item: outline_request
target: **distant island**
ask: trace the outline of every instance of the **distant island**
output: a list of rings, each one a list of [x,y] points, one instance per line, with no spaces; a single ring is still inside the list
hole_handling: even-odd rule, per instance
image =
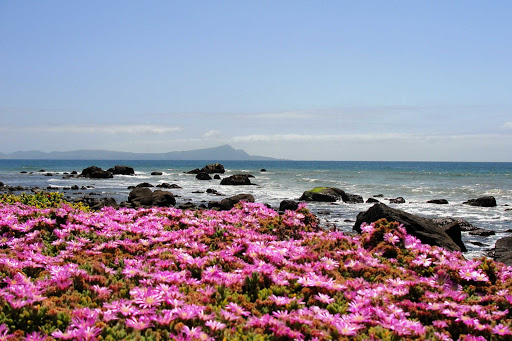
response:
[[[272,160],[279,160],[274,158],[261,156],[254,156],[249,154],[243,150],[234,148],[227,144],[216,147],[185,151],[178,151],[163,153],[145,153],[123,152],[103,150],[80,150],[59,152],[21,151],[10,153],[0,153],[0,159],[29,159],[62,160],[253,160],[257,161]]]

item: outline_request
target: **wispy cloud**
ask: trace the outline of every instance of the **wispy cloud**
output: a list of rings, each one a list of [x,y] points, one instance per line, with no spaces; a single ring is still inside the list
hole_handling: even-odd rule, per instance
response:
[[[375,140],[398,139],[409,139],[415,136],[409,135],[388,133],[386,134],[350,134],[328,135],[319,135],[297,134],[281,134],[259,135],[235,136],[231,138],[235,142],[283,142],[306,141],[331,141],[354,140]]]
[[[504,128],[511,129],[512,129],[512,122],[507,122],[504,124]]]
[[[30,133],[62,133],[85,134],[117,134],[138,135],[165,134],[178,132],[183,130],[183,128],[178,126],[150,125],[61,125],[57,126],[37,126],[15,127],[2,127],[0,130],[5,131],[32,132]]]
[[[262,119],[306,119],[315,117],[313,114],[307,112],[293,111],[288,111],[284,112],[278,112],[258,113],[254,113],[242,114],[236,115],[241,118]]]
[[[221,136],[221,132],[218,130],[211,130],[207,132],[201,136],[205,139],[218,138]]]

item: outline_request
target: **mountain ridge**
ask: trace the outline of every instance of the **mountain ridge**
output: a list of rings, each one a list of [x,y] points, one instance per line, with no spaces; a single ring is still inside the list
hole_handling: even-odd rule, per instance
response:
[[[0,159],[34,159],[63,160],[254,160],[258,161],[269,160],[279,160],[271,157],[251,155],[241,149],[236,149],[228,144],[215,147],[182,151],[176,151],[161,153],[148,153],[126,152],[103,150],[82,150],[64,151],[42,152],[37,150],[23,151],[19,151],[11,153],[0,153]]]

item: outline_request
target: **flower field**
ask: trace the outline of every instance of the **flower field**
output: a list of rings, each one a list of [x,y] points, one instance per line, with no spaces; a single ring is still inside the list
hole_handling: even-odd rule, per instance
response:
[[[488,259],[467,261],[458,253],[422,244],[397,224],[381,221],[364,226],[362,235],[349,236],[340,232],[324,230],[304,206],[280,215],[262,204],[242,203],[230,211],[186,211],[171,207],[133,210],[105,208],[98,212],[89,212],[69,206],[42,208],[15,202],[0,204],[0,340],[344,340],[504,340],[512,338],[512,268]]]

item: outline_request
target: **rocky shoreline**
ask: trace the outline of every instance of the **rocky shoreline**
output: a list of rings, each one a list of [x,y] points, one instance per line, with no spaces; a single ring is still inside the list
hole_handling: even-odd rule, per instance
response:
[[[464,233],[484,238],[496,233],[494,231],[483,229],[473,225],[464,219],[451,217],[446,218],[428,219],[387,206],[383,201],[387,200],[389,204],[402,204],[407,202],[403,197],[385,198],[383,194],[376,194],[364,201],[362,196],[348,193],[341,189],[332,187],[317,187],[303,193],[301,197],[282,201],[279,206],[279,211],[283,212],[288,209],[295,210],[301,201],[327,203],[343,202],[348,204],[365,203],[375,204],[366,211],[358,215],[353,228],[355,232],[360,232],[361,223],[365,222],[369,223],[383,218],[389,221],[396,221],[404,225],[408,232],[427,244],[441,246],[449,250],[465,252],[466,248],[460,236]],[[106,206],[117,208],[122,207],[134,208],[145,207],[164,207],[175,206],[182,209],[202,209],[229,210],[240,201],[255,202],[254,196],[248,193],[243,193],[227,196],[211,188],[205,189],[207,194],[224,198],[197,204],[189,201],[180,202],[175,199],[179,197],[167,189],[181,188],[178,184],[161,183],[155,186],[147,182],[132,187],[126,201],[116,202],[115,198],[103,196],[95,192],[93,186],[79,186],[75,184],[64,188],[49,186],[45,188],[13,186],[0,182],[0,193],[12,193],[50,191],[59,191],[64,193],[66,201],[81,202],[96,210]],[[231,186],[252,186],[253,175],[241,173],[222,178],[220,175],[226,173],[223,165],[216,163],[184,173],[194,175],[198,181],[220,180],[220,185]],[[106,170],[93,166],[83,169],[81,173],[74,171],[63,173],[63,179],[85,178],[98,179],[109,179],[117,175],[135,175],[133,167],[117,165]],[[512,266],[512,236],[498,239],[494,248],[489,251],[488,256]],[[469,199],[461,204],[479,207],[497,207],[496,198],[490,196]],[[426,202],[435,205],[448,205],[447,199],[434,198]],[[38,173],[48,177],[61,175],[40,170]],[[161,176],[162,172],[155,171],[150,174],[156,177]],[[330,214],[327,210],[316,214]],[[505,210],[511,210],[505,204]],[[153,191],[151,187],[158,188]]]

